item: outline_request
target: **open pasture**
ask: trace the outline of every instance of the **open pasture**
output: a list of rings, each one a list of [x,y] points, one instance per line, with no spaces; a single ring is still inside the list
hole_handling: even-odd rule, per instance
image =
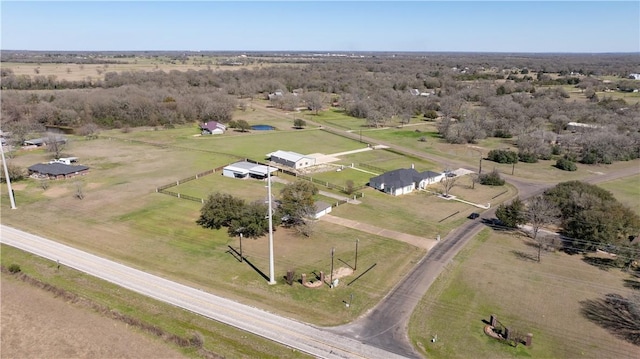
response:
[[[618,201],[627,206],[640,215],[640,174],[612,181],[610,181],[598,184],[598,186],[610,191]]]
[[[371,166],[388,171],[389,171],[401,168],[409,168],[413,165],[417,171],[423,171],[428,170],[437,171],[441,170],[434,164],[424,159],[412,158],[388,150],[382,149],[380,150],[376,150],[361,152],[345,155],[340,157],[340,161],[336,162],[338,164],[349,166],[353,163],[358,168],[358,164],[362,164]],[[374,171],[363,166],[363,169]]]
[[[345,114],[344,110],[334,107],[328,109],[317,114],[308,114],[310,120],[317,123],[339,128],[345,130],[351,130],[355,131],[368,128],[366,125],[365,119],[356,118]]]
[[[260,66],[278,66],[278,63],[262,64],[258,65],[251,62],[244,64],[229,65],[224,63],[229,59],[224,57],[208,56],[204,57],[196,56],[186,57],[183,61],[170,58],[166,56],[157,56],[153,57],[121,58],[104,58],[109,61],[113,61],[117,63],[99,64],[57,63],[24,63],[6,62],[2,63],[3,68],[11,69],[15,75],[42,76],[55,76],[57,80],[76,81],[82,81],[86,80],[93,81],[103,80],[106,73],[113,72],[162,71],[166,72],[175,71],[203,70],[220,71],[234,71],[244,69],[254,69]]]
[[[267,154],[279,150],[291,151],[303,154],[320,153],[328,154],[353,150],[362,148],[362,144],[356,141],[333,135],[325,131],[317,130],[285,131],[253,131],[242,133],[234,133],[230,131],[222,135],[214,135],[200,136],[196,127],[186,127],[176,129],[155,131],[151,129],[146,131],[135,131],[130,134],[119,131],[106,131],[103,135],[124,139],[131,138],[142,141],[157,144],[166,143],[181,149],[196,151],[228,154],[232,154],[240,158],[248,158],[261,161],[265,159]]]
[[[581,301],[600,298],[608,293],[618,293],[624,296],[630,296],[634,290],[625,286],[625,280],[633,280],[629,275],[615,269],[604,271],[581,260],[581,256],[545,252],[540,263],[527,258],[535,256],[536,248],[527,238],[507,232],[500,232],[486,229],[463,250],[457,256],[431,287],[413,314],[409,329],[412,340],[426,356],[437,358],[510,358],[526,357],[543,358],[637,358],[637,347],[614,336],[601,327],[586,319],[581,313]],[[533,334],[533,345],[529,348],[521,345],[516,348],[499,342],[483,333],[484,321],[488,322],[491,314],[497,315],[499,321],[513,330]],[[431,340],[437,333],[438,339],[434,344]]]
[[[279,285],[269,287],[261,274],[268,273],[267,238],[245,239],[243,245],[244,255],[256,269],[245,263],[241,263],[229,251],[229,245],[238,247],[238,238],[229,237],[225,229],[217,230],[204,229],[195,224],[202,204],[156,193],[154,188],[203,171],[229,163],[229,159],[206,152],[172,147],[161,147],[115,139],[101,139],[94,140],[73,140],[66,152],[79,157],[81,163],[92,167],[88,175],[68,180],[50,181],[48,189],[43,189],[32,179],[14,183],[18,209],[10,211],[6,187],[3,187],[1,202],[4,224],[15,226],[172,279],[298,319],[325,325],[344,323],[371,308],[425,252],[404,243],[321,222],[317,222],[315,234],[311,238],[302,237],[290,230],[278,227],[275,233],[276,274]],[[359,239],[358,271],[343,281],[351,281],[369,266],[377,263],[373,270],[350,286],[340,286],[331,291],[326,287],[314,290],[303,288],[300,284],[286,285],[283,279],[288,269],[307,273],[310,279],[321,271],[329,274],[331,248],[337,248],[336,268],[354,265],[355,239]],[[213,179],[241,194],[241,185],[251,184],[257,196],[266,195],[263,181],[239,181],[214,174],[201,179]],[[24,167],[49,159],[44,152],[34,151],[19,155],[12,161]],[[350,293],[354,293],[354,304],[348,311],[342,302]],[[85,196],[82,201],[73,196],[79,183]],[[338,137],[338,142],[348,149],[351,141]],[[203,185],[198,179],[183,185]],[[316,131],[323,136],[332,135]],[[250,144],[237,144],[249,148]]]

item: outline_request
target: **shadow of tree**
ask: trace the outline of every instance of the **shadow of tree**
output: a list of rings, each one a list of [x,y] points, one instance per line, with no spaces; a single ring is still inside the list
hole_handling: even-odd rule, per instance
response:
[[[602,270],[607,271],[611,268],[615,266],[614,260],[609,258],[587,257],[583,257],[582,260],[586,263],[594,266]]]
[[[606,329],[614,335],[635,345],[640,345],[640,295],[635,295],[630,298],[626,298],[616,294],[607,294],[602,298],[598,299],[581,301],[581,313],[588,319]]]
[[[527,261],[536,261],[537,263],[537,255],[521,251],[513,250],[510,252],[512,253],[519,259]]]
[[[635,290],[640,290],[640,281],[631,279],[625,279],[624,282],[624,286]]]

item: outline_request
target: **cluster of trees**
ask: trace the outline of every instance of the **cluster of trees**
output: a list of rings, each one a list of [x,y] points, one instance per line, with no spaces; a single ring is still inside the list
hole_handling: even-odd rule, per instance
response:
[[[591,102],[567,101],[568,93],[560,86],[543,86],[553,70],[563,73],[558,79],[573,83],[586,94],[615,86],[629,90],[640,82],[621,78],[634,71],[632,58],[624,55],[602,56],[610,61],[605,64],[584,56],[529,56],[513,58],[501,56],[465,54],[431,54],[420,56],[406,54],[394,57],[378,54],[361,58],[315,58],[306,54],[288,58],[293,64],[283,64],[281,58],[267,57],[252,60],[277,63],[274,67],[267,63],[254,69],[221,70],[207,69],[183,71],[142,71],[106,72],[104,79],[69,83],[52,77],[16,75],[9,69],[1,69],[2,93],[2,119],[8,127],[23,122],[33,124],[78,127],[93,123],[106,128],[145,126],[162,126],[212,120],[228,124],[237,108],[246,108],[246,100],[280,91],[282,95],[271,97],[274,107],[290,110],[302,106],[316,112],[329,105],[337,104],[349,115],[362,119],[365,125],[375,127],[407,122],[415,116],[429,120],[439,117],[438,130],[444,139],[453,143],[473,143],[487,137],[516,137],[520,161],[535,161],[539,158],[549,158],[555,145],[559,155],[566,155],[586,163],[606,163],[640,157],[640,107],[619,99],[590,97]],[[601,126],[597,131],[572,133],[565,128],[571,120]],[[606,68],[614,64],[621,79],[608,85],[588,74],[611,74]],[[415,88],[429,96],[416,96],[409,92]],[[68,91],[64,88],[82,88],[86,91]]]
[[[561,226],[563,235],[567,238],[564,244],[564,249],[569,252],[593,251],[597,249],[602,249],[617,255],[614,263],[621,266],[627,266],[640,258],[640,245],[631,243],[640,233],[640,217],[630,209],[616,200],[611,193],[599,187],[579,181],[571,181],[561,183],[525,203],[518,198],[509,204],[501,204],[496,211],[496,216],[505,226],[514,228],[522,224],[529,223],[533,230],[533,239],[537,238],[538,231],[543,227],[552,223],[557,223]]]
[[[196,223],[205,228],[216,229],[226,227],[230,236],[236,236],[241,234],[245,237],[254,238],[262,236],[269,231],[268,214],[268,201],[256,201],[248,203],[243,199],[227,194],[216,192],[208,197],[201,209],[201,213]],[[273,212],[272,217],[273,222],[277,224],[281,223],[285,225],[296,229],[305,236],[311,236],[313,228],[311,219],[315,211],[314,196],[318,193],[318,189],[312,183],[300,180],[285,186],[281,192],[281,199],[277,201],[271,199]]]

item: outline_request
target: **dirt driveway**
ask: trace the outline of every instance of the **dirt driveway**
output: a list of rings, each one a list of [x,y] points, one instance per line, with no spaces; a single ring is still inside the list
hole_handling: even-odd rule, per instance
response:
[[[1,317],[0,356],[4,359],[17,358],[21,359],[34,358],[164,358],[186,358],[173,348],[132,329],[125,324],[102,316],[87,309],[72,305],[59,298],[55,298],[53,294],[3,276],[1,284]]]

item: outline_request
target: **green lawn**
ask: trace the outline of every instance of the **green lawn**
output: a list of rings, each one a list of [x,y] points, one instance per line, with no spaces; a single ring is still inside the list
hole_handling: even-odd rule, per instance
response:
[[[633,176],[598,184],[598,186],[610,191],[616,198],[620,202],[627,206],[640,215],[640,175]]]
[[[630,296],[632,289],[624,287],[624,282],[629,276],[618,270],[603,271],[580,260],[580,256],[571,256],[560,253],[543,253],[541,263],[523,259],[527,254],[534,255],[535,248],[527,244],[527,239],[505,233],[493,232],[487,228],[462,251],[437,279],[412,315],[410,326],[410,338],[428,358],[601,358],[605,357],[630,358],[637,356],[638,348],[615,337],[580,314],[580,301],[599,298],[607,293],[614,292]],[[533,334],[533,346],[529,348],[521,345],[516,348],[504,344],[485,335],[482,329],[492,314],[497,315],[499,321],[514,330]],[[430,341],[437,333],[438,339],[434,344]]]
[[[195,225],[202,204],[154,192],[155,188],[229,162],[229,157],[213,155],[209,152],[170,147],[166,148],[121,140],[100,139],[89,141],[77,140],[68,148],[70,153],[79,157],[81,163],[91,166],[89,174],[64,181],[52,181],[45,191],[33,178],[14,183],[18,209],[10,210],[5,188],[0,199],[3,224],[14,226],[144,270],[298,319],[319,324],[338,324],[347,322],[368,310],[390,290],[397,280],[411,268],[411,263],[423,255],[425,251],[403,243],[322,222],[317,223],[314,234],[311,238],[301,237],[281,227],[275,232],[276,270],[278,285],[270,287],[253,268],[239,262],[228,253],[229,245],[237,246],[237,238],[230,238],[225,230],[207,230]],[[329,289],[310,290],[299,285],[287,286],[282,279],[288,270],[293,269],[299,274],[330,270],[330,253],[332,246],[345,262],[353,263],[355,239],[360,239],[358,269],[377,263],[375,269],[352,285]],[[225,190],[249,200],[264,198],[267,194],[263,181],[237,180],[213,174],[172,188],[200,198],[218,190]],[[267,237],[247,240],[243,245],[247,258],[264,273],[268,267]],[[46,154],[34,152],[15,157],[15,163],[25,167],[46,159]],[[351,141],[319,131],[315,133],[327,138],[325,144],[335,140],[349,150]],[[341,301],[353,292],[358,302],[348,312]],[[81,201],[74,196],[77,184],[81,184],[85,196]],[[277,196],[281,184],[274,183],[274,191]],[[361,273],[357,272],[343,280],[348,281]],[[248,148],[251,144],[238,144]]]

